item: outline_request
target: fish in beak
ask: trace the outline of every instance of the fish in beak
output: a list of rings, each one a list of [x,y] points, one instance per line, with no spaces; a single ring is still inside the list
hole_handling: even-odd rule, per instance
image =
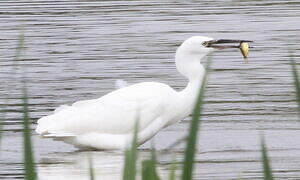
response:
[[[217,40],[212,40],[204,42],[204,45],[207,47],[218,49],[236,48],[240,49],[241,52],[245,59],[246,58],[247,58],[249,51],[250,46],[249,45],[248,43],[254,41],[246,40],[236,40],[224,39],[221,39]],[[231,45],[235,43],[239,43],[239,45]],[[232,44],[230,45],[225,45],[227,44]]]

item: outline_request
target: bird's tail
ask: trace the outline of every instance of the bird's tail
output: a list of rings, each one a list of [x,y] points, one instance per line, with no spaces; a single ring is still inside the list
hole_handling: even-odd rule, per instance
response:
[[[46,122],[49,121],[49,116],[47,116],[40,118],[37,122],[38,124],[35,130],[35,132],[41,135],[44,135],[49,134],[49,123]]]

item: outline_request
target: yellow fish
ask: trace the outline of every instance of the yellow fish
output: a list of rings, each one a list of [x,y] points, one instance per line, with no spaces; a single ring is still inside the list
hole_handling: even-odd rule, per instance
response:
[[[249,53],[249,44],[245,42],[241,42],[239,48],[241,52],[245,59],[246,57],[247,59],[247,57]]]

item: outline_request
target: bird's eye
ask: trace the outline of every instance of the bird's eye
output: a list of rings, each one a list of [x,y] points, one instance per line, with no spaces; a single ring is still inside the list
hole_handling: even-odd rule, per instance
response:
[[[201,44],[206,47],[207,47],[208,43],[208,41],[207,43],[206,41]]]

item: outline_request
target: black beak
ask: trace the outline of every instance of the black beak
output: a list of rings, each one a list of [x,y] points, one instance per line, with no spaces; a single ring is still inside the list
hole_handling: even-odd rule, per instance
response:
[[[224,39],[221,39],[217,40],[213,40],[204,42],[204,45],[207,47],[215,48],[217,49],[234,48],[240,48],[240,44],[244,42],[252,42],[254,41],[246,40],[236,40]],[[239,43],[239,45],[223,45],[225,44],[229,44],[231,43]]]

